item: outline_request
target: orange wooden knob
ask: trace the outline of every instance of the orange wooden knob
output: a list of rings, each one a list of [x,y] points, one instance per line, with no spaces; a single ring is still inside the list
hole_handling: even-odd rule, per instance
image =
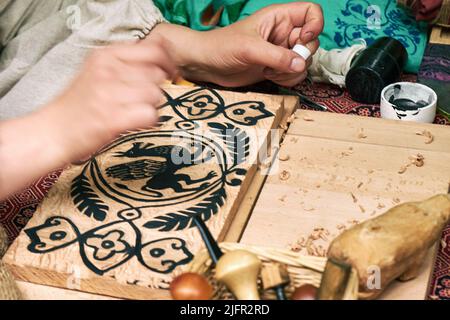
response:
[[[316,300],[317,290],[317,288],[309,284],[306,284],[296,288],[291,298],[291,300]]]
[[[194,273],[186,273],[179,276],[173,280],[170,286],[171,297],[175,300],[208,300],[212,298],[213,292],[212,286],[209,283],[204,277],[198,274]]]

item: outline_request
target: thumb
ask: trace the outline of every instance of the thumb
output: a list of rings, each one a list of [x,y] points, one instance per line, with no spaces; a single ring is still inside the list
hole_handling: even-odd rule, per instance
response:
[[[303,72],[306,67],[306,63],[304,59],[292,50],[276,45],[275,45],[262,39],[261,40],[248,42],[249,45],[241,46],[242,50],[244,50],[243,55],[246,63],[259,65],[279,72],[288,73],[296,73]]]

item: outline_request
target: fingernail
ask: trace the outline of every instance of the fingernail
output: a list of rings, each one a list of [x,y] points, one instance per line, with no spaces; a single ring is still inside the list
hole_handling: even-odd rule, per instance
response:
[[[306,44],[311,41],[313,40],[314,36],[313,32],[309,31],[310,32],[307,32],[303,35],[302,40],[304,44]]]
[[[291,65],[290,67],[292,71],[297,72],[302,72],[304,68],[305,64],[303,59],[299,57],[300,58],[294,58],[291,63]]]

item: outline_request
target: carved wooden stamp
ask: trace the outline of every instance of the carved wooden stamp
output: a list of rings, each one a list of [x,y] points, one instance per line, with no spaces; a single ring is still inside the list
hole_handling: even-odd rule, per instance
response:
[[[223,92],[202,88],[166,87],[165,92],[167,100],[161,107],[161,120],[158,128],[133,132],[119,138],[83,165],[70,167],[65,170],[24,230],[12,245],[4,259],[19,280],[126,298],[149,298],[168,297],[168,292],[154,289],[167,289],[173,276],[180,273],[183,267],[190,262],[203,243],[193,223],[193,216],[198,215],[205,221],[213,234],[219,241],[223,238],[256,167],[256,158],[271,129],[277,126],[283,115],[281,99],[260,95]]]

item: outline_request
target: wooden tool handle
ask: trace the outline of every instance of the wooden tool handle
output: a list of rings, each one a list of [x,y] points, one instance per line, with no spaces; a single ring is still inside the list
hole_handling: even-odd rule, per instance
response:
[[[227,253],[218,261],[216,268],[216,277],[220,282],[224,283],[227,287],[235,296],[238,300],[260,300],[257,285],[257,281],[261,265],[260,259],[252,253],[242,250],[236,250]]]

